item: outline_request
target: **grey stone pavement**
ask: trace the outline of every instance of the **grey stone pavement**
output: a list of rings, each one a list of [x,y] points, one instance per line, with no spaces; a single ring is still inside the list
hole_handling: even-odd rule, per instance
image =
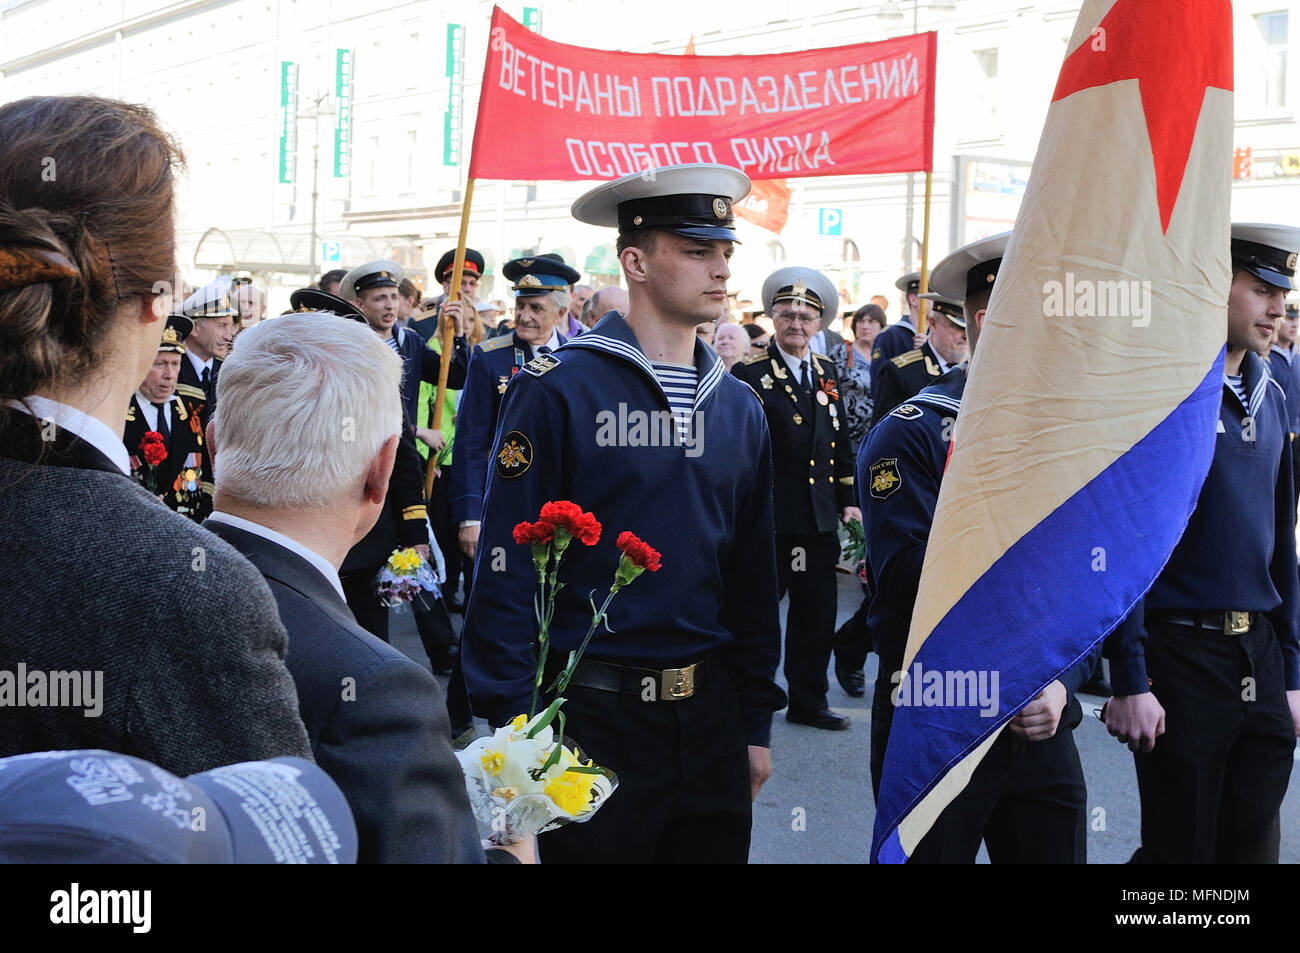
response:
[[[830,674],[830,707],[853,718],[848,731],[828,732],[787,723],[782,712],[774,716],[772,738],[773,775],[755,802],[750,861],[759,864],[867,863],[875,812],[869,780],[869,754],[871,687],[875,679],[876,659],[873,653],[867,663],[868,696],[859,700],[848,697]],[[1118,864],[1126,862],[1139,845],[1140,816],[1136,780],[1130,751],[1110,737],[1093,713],[1105,699],[1080,695],[1085,717],[1075,733],[1087,781],[1090,825],[1087,848],[1089,864]],[[1282,812],[1282,863],[1300,863],[1300,769],[1294,768]],[[394,646],[427,667],[428,663],[408,612],[395,612],[389,625]],[[861,592],[855,577],[839,576],[838,622],[842,622],[855,611]],[[782,602],[781,613],[783,628],[786,606]],[[988,862],[982,849],[979,862]],[[461,616],[451,616],[459,627]],[[445,689],[446,677],[438,678]]]

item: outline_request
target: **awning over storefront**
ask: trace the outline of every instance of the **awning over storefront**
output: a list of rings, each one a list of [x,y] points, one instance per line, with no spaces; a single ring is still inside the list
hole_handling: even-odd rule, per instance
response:
[[[210,228],[202,236],[195,251],[194,264],[196,268],[224,272],[280,273],[308,275],[333,268],[349,268],[377,259],[390,259],[401,265],[408,277],[422,281],[427,277],[422,252],[409,238],[322,234],[317,236],[317,242],[337,245],[337,260],[313,262],[322,252],[321,248],[312,249],[310,233],[241,229],[224,229]]]

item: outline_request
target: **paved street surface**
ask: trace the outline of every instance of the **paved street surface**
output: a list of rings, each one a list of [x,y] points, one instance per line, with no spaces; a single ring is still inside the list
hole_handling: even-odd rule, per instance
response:
[[[875,816],[869,776],[870,706],[877,661],[873,653],[867,663],[868,695],[861,699],[849,698],[830,674],[830,702],[832,709],[851,716],[853,723],[846,732],[828,732],[787,723],[782,712],[774,716],[772,743],[774,773],[755,803],[751,859],[752,863],[866,863]],[[1093,712],[1104,700],[1091,696],[1079,696],[1086,716],[1075,733],[1087,780],[1089,816],[1088,862],[1111,864],[1125,863],[1139,845],[1140,813],[1131,752],[1110,737]],[[1300,863],[1300,769],[1294,768],[1282,814],[1282,863]],[[390,627],[394,645],[422,664],[429,666],[408,611],[394,614]],[[841,623],[855,611],[861,591],[854,577],[840,576],[838,618]],[[780,608],[783,627],[786,603]],[[979,862],[988,862],[982,849]],[[458,626],[462,617],[451,616]]]

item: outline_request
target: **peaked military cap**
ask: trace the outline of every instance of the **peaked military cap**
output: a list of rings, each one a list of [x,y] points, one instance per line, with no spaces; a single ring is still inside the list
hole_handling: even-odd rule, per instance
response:
[[[778,302],[798,302],[817,309],[820,314],[822,330],[830,326],[837,314],[838,304],[838,294],[833,283],[822,273],[810,268],[798,266],[792,266],[779,269],[768,276],[763,285],[762,294],[765,310],[770,314]]]
[[[935,292],[928,292],[919,296],[931,302],[930,306],[933,311],[943,315],[950,321],[962,329],[966,329],[966,318],[962,301],[950,298]]]
[[[181,313],[188,318],[204,318],[237,317],[238,313],[231,296],[232,282],[230,278],[223,276],[203,286],[186,298],[182,305]]]
[[[341,297],[350,300],[355,299],[360,293],[374,288],[387,287],[397,287],[404,277],[403,269],[396,262],[381,259],[369,262],[354,268],[345,275],[340,285],[339,293]]]
[[[961,301],[970,296],[992,287],[1011,235],[1010,231],[977,240],[959,248],[940,261],[930,274],[929,289],[949,299]]]
[[[466,248],[463,269],[463,273],[481,277],[485,270],[485,261],[481,253],[471,248]],[[456,250],[452,249],[444,253],[439,260],[435,269],[435,277],[439,284],[449,279],[453,275]]]
[[[551,257],[540,256],[536,257],[514,259],[503,266],[502,275],[513,283],[512,288],[518,297],[537,297],[559,290],[567,290],[568,286],[578,281],[581,277],[580,273],[563,262]]]
[[[354,304],[342,298],[314,288],[302,288],[291,293],[290,302],[295,311],[306,312],[331,313],[338,316],[366,323],[364,315]]]
[[[158,348],[159,352],[165,352],[181,354],[186,354],[185,340],[195,327],[191,319],[181,314],[170,314],[167,319]]]
[[[920,282],[920,271],[912,271],[898,278],[895,283],[895,287],[899,290],[909,293],[915,293],[919,292]]]
[[[715,163],[695,163],[664,167],[631,174],[596,187],[573,202],[572,211],[573,218],[586,223],[618,228],[622,233],[639,228],[663,229],[688,238],[735,241],[733,205],[747,195],[751,188],[749,178],[737,168]]]
[[[1231,227],[1231,255],[1233,263],[1269,284],[1289,290],[1296,288],[1295,277],[1298,256],[1300,252],[1300,228],[1273,224],[1233,223]]]

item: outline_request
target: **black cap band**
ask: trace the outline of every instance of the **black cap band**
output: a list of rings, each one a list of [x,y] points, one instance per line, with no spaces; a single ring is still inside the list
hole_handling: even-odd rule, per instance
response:
[[[1293,251],[1289,252],[1272,246],[1234,238],[1231,243],[1231,255],[1234,262],[1259,278],[1273,285],[1289,289],[1293,287],[1297,263],[1297,253]]]
[[[1002,259],[1000,258],[984,262],[969,269],[967,273],[967,279],[966,296],[969,297],[992,288]]]
[[[730,227],[735,224],[730,200],[724,196],[701,194],[675,194],[628,200],[618,206],[619,231],[627,231],[638,228],[675,228],[685,226],[710,227]]]

